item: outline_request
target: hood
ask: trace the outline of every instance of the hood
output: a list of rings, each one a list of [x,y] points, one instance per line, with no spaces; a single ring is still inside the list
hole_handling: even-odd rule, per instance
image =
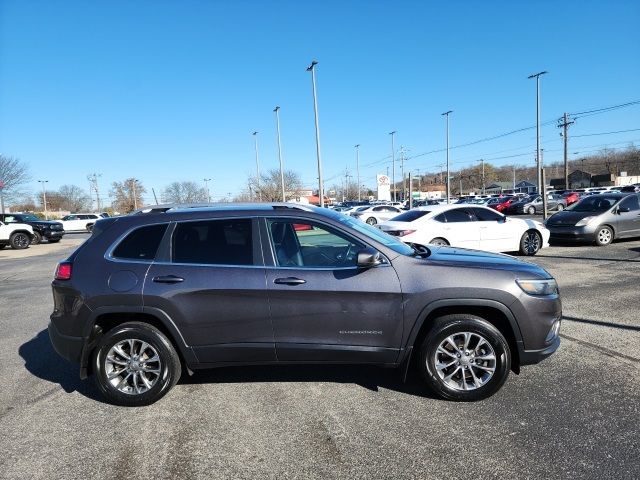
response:
[[[62,223],[59,221],[37,220],[39,221],[31,221],[27,222],[31,225],[38,226],[44,226],[42,227],[58,225],[62,226]]]
[[[580,220],[586,217],[593,216],[597,216],[601,215],[606,212],[576,212],[568,210],[556,213],[547,219],[546,225],[551,226],[574,226]]]
[[[425,259],[431,263],[436,263],[440,265],[483,269],[512,271],[517,275],[524,275],[535,278],[552,278],[552,276],[545,270],[537,265],[523,261],[509,255],[445,246],[436,246],[430,245],[428,247],[431,252],[430,256]]]

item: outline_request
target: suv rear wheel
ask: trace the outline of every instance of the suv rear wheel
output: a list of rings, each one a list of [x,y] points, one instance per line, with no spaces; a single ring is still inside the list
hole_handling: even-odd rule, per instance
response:
[[[97,386],[109,401],[117,405],[126,406],[140,406],[152,404],[164,396],[178,381],[181,371],[181,364],[177,353],[170,340],[158,329],[148,324],[140,322],[129,322],[118,326],[107,332],[101,339],[93,354],[93,364]]]
[[[29,237],[26,233],[18,232],[11,235],[9,241],[10,244],[13,249],[25,249],[29,247],[31,241]]]
[[[440,396],[446,399],[460,401],[475,401],[489,397],[499,390],[508,377],[511,360],[510,348],[503,335],[487,321],[472,315],[453,314],[441,317],[435,320],[432,328],[420,348],[420,370],[427,384]]]

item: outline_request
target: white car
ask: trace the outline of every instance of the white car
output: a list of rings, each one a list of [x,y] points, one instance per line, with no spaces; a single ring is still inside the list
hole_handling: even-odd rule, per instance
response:
[[[104,218],[99,215],[91,213],[77,213],[68,215],[62,218],[61,222],[65,231],[67,232],[74,231],[91,231],[94,223],[98,220]]]
[[[363,221],[370,225],[375,225],[388,220],[401,214],[404,211],[395,206],[389,205],[381,205],[377,206],[369,206],[363,209],[359,209],[350,213],[350,215]]]
[[[34,236],[33,228],[30,225],[18,223],[12,223],[8,224],[0,221],[0,249],[5,248],[8,244],[13,249],[23,249],[28,248]]]
[[[377,226],[387,233],[397,236],[406,243],[445,245],[495,252],[519,252],[524,255],[535,255],[540,249],[548,246],[550,231],[539,221],[507,217],[490,208],[478,205],[458,204],[420,207],[406,212],[391,220]]]

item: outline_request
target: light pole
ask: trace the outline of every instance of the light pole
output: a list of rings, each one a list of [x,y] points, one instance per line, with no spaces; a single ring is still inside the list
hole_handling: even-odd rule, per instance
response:
[[[261,196],[260,181],[260,169],[259,160],[258,137],[258,132],[254,131],[252,134],[254,137],[255,152],[257,177],[256,178],[256,188],[258,196],[258,200],[260,201],[262,200]]]
[[[282,202],[286,202],[283,164],[281,144],[280,127],[279,113],[280,107],[276,106],[274,110],[276,119],[277,137],[278,149],[278,153],[280,168],[281,192],[282,198]]]
[[[528,79],[536,78],[536,159],[537,181],[537,193],[544,193],[543,190],[544,186],[541,183],[541,160],[540,153],[541,155],[540,146],[540,89],[539,84],[540,76],[549,73],[545,70],[535,74],[530,75]]]
[[[320,207],[324,209],[324,192],[323,185],[322,166],[320,142],[319,122],[318,118],[317,95],[316,90],[315,67],[318,63],[317,61],[313,60],[311,64],[306,70],[311,72],[312,82],[312,87],[314,107],[315,127],[316,140],[317,162],[318,173],[319,191],[318,189],[319,197]]]
[[[45,220],[48,220],[47,206],[46,197],[45,184],[48,183],[48,180],[38,180],[38,182],[42,184],[43,200],[44,210],[45,216]]]
[[[394,137],[397,132],[393,131],[388,134],[391,136],[392,164],[392,175],[393,197],[393,201],[396,202],[396,196],[395,175],[395,154]]]
[[[479,159],[481,160],[476,160],[481,163],[482,167],[482,193],[484,196],[485,192],[485,174],[484,163],[484,159]]]
[[[359,167],[359,150],[360,144],[356,144],[358,145],[355,145],[356,153],[356,168],[357,176],[358,194],[357,199],[359,203],[361,200],[360,178]]]
[[[449,177],[450,176],[449,165],[449,116],[452,112],[451,110],[440,114],[446,117],[446,190],[447,204],[451,203],[450,202],[450,184]]]
[[[0,180],[0,214],[4,214],[4,203],[3,190],[5,185],[3,180]]]
[[[208,203],[211,203],[211,198],[209,189],[208,184],[209,181],[211,181],[211,178],[204,178],[203,180],[205,184],[205,187],[207,195]]]

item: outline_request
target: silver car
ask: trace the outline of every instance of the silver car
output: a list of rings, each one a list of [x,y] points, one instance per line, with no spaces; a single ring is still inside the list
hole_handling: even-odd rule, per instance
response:
[[[551,232],[550,241],[578,241],[594,243],[600,246],[608,245],[616,238],[640,237],[640,194],[614,193],[602,193],[585,197],[565,210],[555,214],[547,220],[546,226]]]

